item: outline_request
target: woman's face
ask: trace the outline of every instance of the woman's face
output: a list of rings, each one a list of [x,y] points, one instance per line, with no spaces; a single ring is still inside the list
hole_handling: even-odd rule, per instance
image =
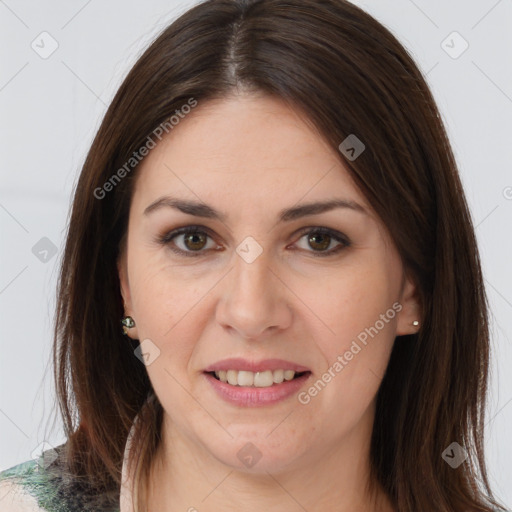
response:
[[[411,324],[417,317],[414,286],[406,277],[398,254],[386,230],[351,179],[340,157],[284,103],[267,97],[250,95],[199,103],[141,162],[131,204],[126,251],[118,261],[125,312],[137,322],[129,337],[141,340],[150,380],[165,412],[165,426],[197,453],[248,472],[271,471],[308,465],[343,447],[359,452],[367,447],[372,427],[375,397],[386,368],[395,337],[418,330]],[[269,385],[293,374],[279,370],[308,370],[301,378]],[[223,368],[232,384],[221,382],[206,371]],[[339,207],[328,208],[303,206],[338,201]],[[193,226],[193,233],[172,235],[172,231]],[[222,363],[231,357],[243,360]]]

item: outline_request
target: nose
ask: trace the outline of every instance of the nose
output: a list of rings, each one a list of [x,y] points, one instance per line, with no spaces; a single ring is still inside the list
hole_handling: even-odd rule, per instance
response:
[[[223,283],[222,295],[217,305],[216,314],[217,322],[225,329],[235,332],[239,336],[250,340],[263,339],[289,327],[292,320],[292,311],[289,304],[290,292],[276,270],[270,267],[267,255],[265,251],[253,261],[249,263],[237,254],[234,259],[234,267]]]

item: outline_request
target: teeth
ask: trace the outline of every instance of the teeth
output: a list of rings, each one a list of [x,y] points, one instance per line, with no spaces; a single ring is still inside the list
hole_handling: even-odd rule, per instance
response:
[[[223,382],[226,382],[233,386],[256,387],[271,387],[274,383],[277,384],[282,383],[284,380],[288,381],[293,379],[295,375],[295,371],[278,369],[273,371],[269,370],[259,372],[228,370],[215,371],[215,375]]]
[[[256,382],[255,381],[255,374],[249,371],[239,371],[237,381],[239,386],[252,386],[253,384],[257,386]],[[237,373],[235,370],[233,373]]]

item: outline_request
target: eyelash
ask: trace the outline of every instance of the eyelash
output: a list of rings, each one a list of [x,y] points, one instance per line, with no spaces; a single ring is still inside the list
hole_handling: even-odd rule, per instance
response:
[[[162,245],[167,245],[176,254],[188,257],[198,257],[203,255],[206,251],[202,250],[194,251],[184,251],[176,247],[171,244],[172,240],[176,237],[183,234],[194,234],[199,233],[204,234],[211,238],[210,230],[202,226],[186,226],[172,231],[156,239],[156,241]],[[314,257],[326,257],[333,256],[352,244],[347,237],[341,233],[325,227],[308,227],[299,231],[300,236],[298,240],[309,234],[318,234],[327,235],[341,244],[337,247],[328,251],[305,251],[312,253]]]

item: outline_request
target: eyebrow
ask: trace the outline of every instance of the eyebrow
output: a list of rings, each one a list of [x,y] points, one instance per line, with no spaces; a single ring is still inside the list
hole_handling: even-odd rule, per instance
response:
[[[319,214],[340,208],[346,208],[364,214],[368,214],[367,210],[362,206],[354,201],[343,199],[333,199],[325,201],[307,203],[281,210],[278,215],[279,221],[282,222],[292,221],[307,216]],[[226,221],[227,215],[202,202],[173,198],[168,196],[164,196],[151,203],[144,211],[144,215],[148,215],[153,212],[166,207],[176,209],[186,214],[212,219],[218,220],[222,222]]]

